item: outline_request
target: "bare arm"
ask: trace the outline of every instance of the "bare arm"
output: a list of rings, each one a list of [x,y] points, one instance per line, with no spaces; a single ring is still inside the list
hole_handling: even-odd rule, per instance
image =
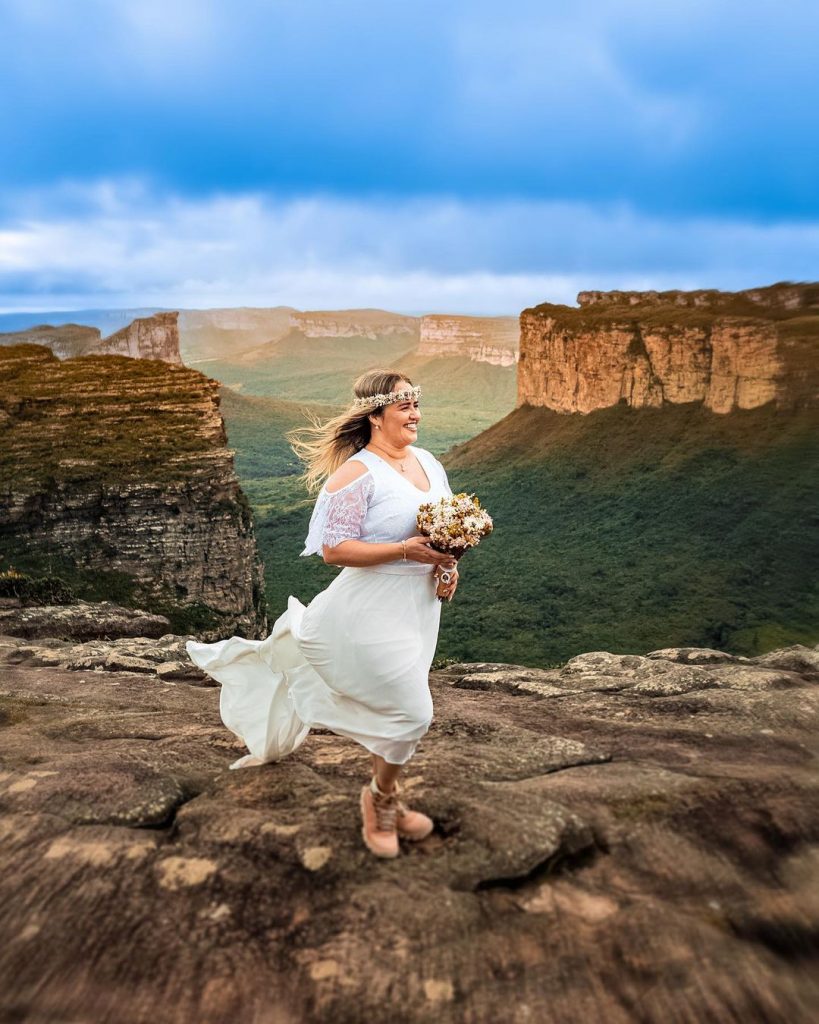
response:
[[[436,551],[429,544],[427,538],[419,534],[406,539],[403,546],[401,542],[374,543],[352,539],[346,540],[333,547],[323,546],[323,559],[328,564],[358,567],[376,565],[402,559],[405,545],[407,560],[427,564],[451,566],[457,564],[450,555]]]
[[[406,553],[406,560],[429,564],[450,566],[456,564],[451,556],[436,551],[429,545],[428,538],[418,534],[400,542],[373,543],[354,539],[346,539],[333,546],[322,544],[322,555],[325,563],[340,566],[363,567],[392,562],[403,558]],[[359,460],[351,459],[338,468],[327,481],[326,490],[330,495],[361,477],[368,469]]]

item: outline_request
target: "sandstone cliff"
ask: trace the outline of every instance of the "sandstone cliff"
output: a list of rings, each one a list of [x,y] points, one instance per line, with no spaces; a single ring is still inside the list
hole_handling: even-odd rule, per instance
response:
[[[16,345],[28,343],[48,346],[59,359],[66,359],[98,351],[101,344],[101,333],[98,328],[70,323],[56,326],[45,324],[17,331],[0,334],[0,345]]]
[[[503,366],[513,365],[518,361],[520,330],[519,323],[515,317],[477,317],[446,315],[427,315],[421,319],[419,356],[438,355],[465,355],[472,360]]]
[[[290,326],[292,330],[299,331],[306,337],[366,337],[372,339],[385,336],[404,335],[411,339],[417,336],[418,327],[417,318],[375,309],[328,311],[313,311],[293,312],[290,317]]]
[[[48,346],[58,358],[65,359],[94,354],[112,354],[144,359],[159,359],[167,362],[181,364],[177,312],[164,312],[136,319],[125,327],[102,339],[100,329],[76,324],[67,324],[56,326],[42,325],[11,333],[0,334],[0,345],[16,345],[30,343]]]
[[[138,318],[126,327],[103,339],[98,350],[100,354],[111,354],[128,356],[134,358],[160,360],[167,362],[181,364],[178,325],[178,312],[162,312],[146,318]]]
[[[246,350],[284,337],[290,330],[290,315],[295,312],[293,307],[256,308],[244,307],[201,310],[182,310],[179,317],[180,349],[184,363],[190,366],[199,362],[229,359]]]
[[[238,484],[219,409],[219,384],[192,370],[160,361],[95,355],[60,362],[47,347],[24,345],[0,349],[3,383],[0,393],[0,420],[4,441],[0,454],[0,552],[18,567],[68,574],[81,597],[108,598],[168,615],[177,628],[186,623],[215,637],[235,629],[250,637],[263,634],[265,627],[262,575],[248,504]]]
[[[817,339],[819,335],[819,286],[785,284],[741,292],[583,292],[578,296],[579,308],[548,304],[525,310],[521,315],[521,350],[518,379],[518,405],[544,406],[563,413],[586,412],[624,402],[633,407],[699,402],[718,414],[773,403],[787,408],[816,401]]]

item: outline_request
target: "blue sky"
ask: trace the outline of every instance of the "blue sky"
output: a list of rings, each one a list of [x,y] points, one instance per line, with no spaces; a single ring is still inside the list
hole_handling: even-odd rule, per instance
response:
[[[0,0],[0,310],[130,306],[291,305],[307,308],[378,306],[409,312],[513,313],[543,300],[571,302],[583,287],[740,287],[819,277],[818,6],[806,2],[583,0],[572,5],[528,2],[345,0]]]

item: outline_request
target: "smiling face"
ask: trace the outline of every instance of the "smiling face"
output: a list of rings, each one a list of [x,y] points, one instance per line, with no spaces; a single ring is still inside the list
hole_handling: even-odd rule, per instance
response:
[[[411,444],[416,440],[421,413],[418,400],[414,399],[392,403],[383,407],[381,417],[370,417],[373,427],[378,422],[380,429],[373,429],[373,439],[378,443],[399,448]],[[406,390],[412,387],[406,380],[399,380],[391,390],[396,391]]]

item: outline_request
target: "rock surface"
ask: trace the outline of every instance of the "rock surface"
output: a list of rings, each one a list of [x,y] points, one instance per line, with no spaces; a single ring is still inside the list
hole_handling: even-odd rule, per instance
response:
[[[0,450],[0,529],[5,557],[25,569],[35,561],[40,572],[63,566],[82,580],[77,586],[110,588],[104,594],[76,591],[78,597],[109,598],[128,590],[130,604],[174,617],[196,614],[201,638],[224,636],[231,629],[252,637],[266,631],[261,564],[256,547],[251,511],[237,479],[219,408],[219,384],[194,370],[162,361],[97,355],[59,361],[46,346],[24,345],[0,348],[0,423],[4,442]],[[194,628],[180,624],[178,633]]]
[[[291,757],[256,769],[226,770],[244,747],[218,719],[219,690],[164,681],[150,671],[103,671],[42,665],[20,640],[4,639],[0,691],[0,845],[4,870],[0,876],[0,1012],[4,1019],[220,1024],[226,1022],[376,1021],[495,1024],[761,1021],[806,1024],[816,1018],[819,879],[816,676],[786,666],[814,664],[815,648],[791,649],[756,659],[726,659],[718,652],[665,649],[644,657],[590,651],[551,671],[490,664],[453,665],[431,675],[435,721],[402,775],[404,798],[436,820],[433,834],[392,861],[377,861],[361,843],[358,801],[371,758],[355,743],[317,728]],[[122,641],[121,657],[145,656],[148,642]],[[166,651],[185,638],[162,637]]]
[[[516,317],[478,317],[443,315],[428,315],[421,318],[420,339],[417,356],[450,355],[465,355],[471,360],[503,366],[512,366],[519,360],[520,325]]]
[[[580,309],[547,303],[521,313],[521,352],[518,377],[518,405],[544,406],[563,413],[586,413],[623,402],[634,407],[659,407],[666,403],[700,402],[721,415],[736,409],[751,409],[775,400],[778,406],[791,407],[816,402],[816,341],[819,318],[819,285],[794,285],[739,292],[587,292],[579,294]]]
[[[143,638],[160,637],[168,633],[171,624],[167,618],[138,609],[123,608],[111,602],[91,602],[79,601],[68,605],[47,605],[23,607],[0,607],[0,634],[31,639],[43,637],[61,638],[67,640],[84,640],[111,637],[138,637]]]

